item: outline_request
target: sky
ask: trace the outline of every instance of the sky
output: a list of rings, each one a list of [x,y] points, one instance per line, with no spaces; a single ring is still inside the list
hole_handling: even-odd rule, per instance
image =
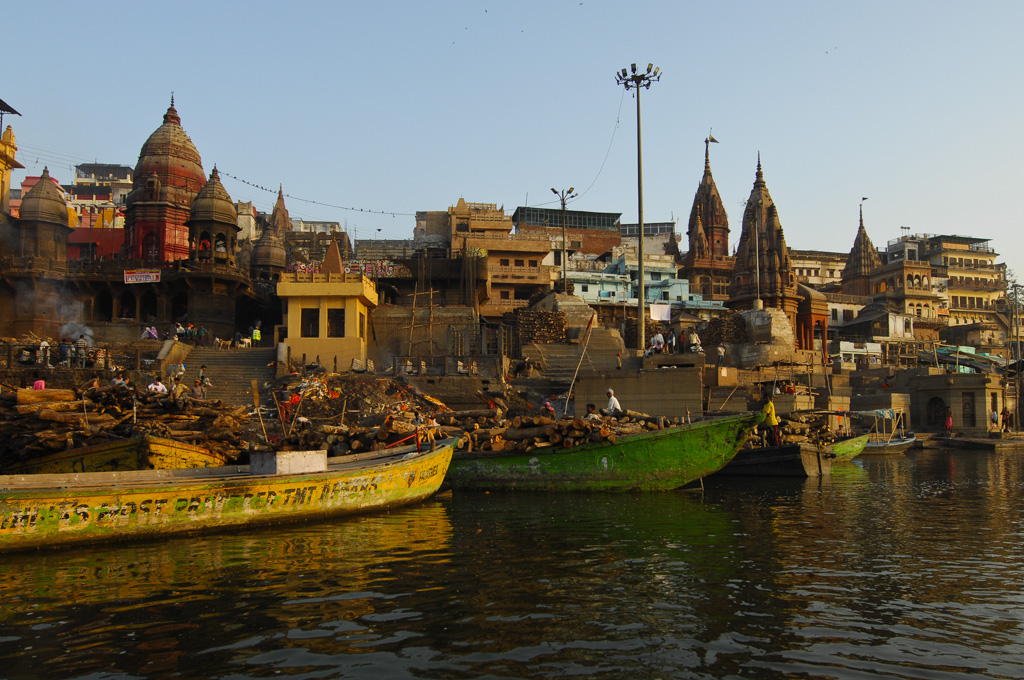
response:
[[[445,210],[460,199],[503,206],[509,214],[519,205],[557,207],[551,188],[577,190],[571,209],[621,213],[623,223],[637,222],[637,116],[634,95],[615,83],[614,74],[632,63],[658,65],[663,78],[641,93],[644,222],[686,221],[704,166],[704,139],[712,132],[711,169],[730,220],[732,248],[739,241],[742,206],[753,184],[758,154],[790,248],[848,252],[855,240],[861,203],[867,231],[878,248],[906,233],[954,234],[987,238],[1009,268],[1024,275],[1024,231],[1018,201],[1024,158],[1023,2],[872,1],[858,2],[608,2],[593,0],[421,2],[182,2],[13,3],[4,9],[6,71],[0,97],[23,115],[2,118],[14,128],[25,170],[16,172],[14,183],[46,166],[61,183],[70,183],[77,162],[136,164],[143,142],[160,125],[171,96],[208,174],[216,163],[229,195],[269,213],[281,185],[292,218],[339,221],[354,238],[412,238],[416,210]]]

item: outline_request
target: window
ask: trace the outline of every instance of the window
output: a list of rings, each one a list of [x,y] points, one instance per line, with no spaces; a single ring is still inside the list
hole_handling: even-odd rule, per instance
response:
[[[651,280],[654,281],[660,281],[661,279],[661,274],[658,272],[652,272],[651,275]]]
[[[536,260],[529,260],[529,266],[532,268],[536,268],[538,265],[538,261]]]
[[[510,292],[506,290],[502,290],[501,292],[500,290],[500,299],[505,300],[511,299],[510,298]]]
[[[365,335],[366,317],[365,313],[359,313],[359,335],[360,339],[365,339]]]
[[[581,287],[581,292],[589,292],[589,286],[586,284],[582,284]]]
[[[662,300],[669,300],[669,295],[668,291],[663,291],[662,294]]]
[[[306,308],[301,309],[300,322],[300,337],[319,337],[319,326],[320,312],[319,308]]]
[[[509,266],[510,260],[507,258],[501,258],[499,261],[499,265],[503,267],[505,267]]]
[[[854,318],[853,311],[854,310],[843,310],[843,320],[846,321],[852,320]]]
[[[516,259],[514,262],[514,266],[519,267],[524,267],[525,265],[525,260],[520,259]]]
[[[837,321],[838,319],[838,309],[832,309],[831,312],[831,317],[833,321]]]
[[[345,310],[342,308],[332,308],[327,310],[327,337],[345,337]]]

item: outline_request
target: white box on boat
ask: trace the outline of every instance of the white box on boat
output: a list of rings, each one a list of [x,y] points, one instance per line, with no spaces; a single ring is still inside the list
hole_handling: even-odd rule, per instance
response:
[[[301,474],[327,471],[327,449],[323,450],[262,452],[250,452],[250,473],[257,475]]]

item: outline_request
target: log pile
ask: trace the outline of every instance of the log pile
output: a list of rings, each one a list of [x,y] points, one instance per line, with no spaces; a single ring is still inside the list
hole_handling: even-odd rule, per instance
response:
[[[184,397],[180,408],[166,396],[158,396],[130,386],[100,387],[91,384],[80,389],[19,390],[0,396],[0,469],[8,464],[55,452],[110,442],[146,433],[195,444],[224,454],[233,461],[248,446],[253,437],[248,428],[249,420],[244,408],[232,409],[221,405],[219,401],[200,401]]]
[[[779,418],[779,430],[780,440],[783,445],[787,444],[807,442],[824,446],[830,445],[842,437],[841,433],[835,432],[829,428],[827,413],[791,413]],[[767,446],[764,435],[766,426],[762,425],[756,430],[751,432],[747,439],[746,448]]]
[[[704,346],[709,347],[714,347],[720,342],[728,344],[738,344],[747,342],[747,336],[746,325],[742,317],[733,311],[724,316],[715,318],[709,321],[705,329],[699,335]]]
[[[566,343],[566,316],[564,312],[558,311],[537,311],[520,309],[515,312],[521,346],[533,343],[543,344],[560,343]]]
[[[638,325],[635,318],[627,318],[625,321],[624,334],[623,339],[626,347],[637,348],[638,336]],[[645,342],[648,346],[651,340],[660,330],[660,324],[647,317],[645,320]],[[645,350],[648,347],[638,348]]]

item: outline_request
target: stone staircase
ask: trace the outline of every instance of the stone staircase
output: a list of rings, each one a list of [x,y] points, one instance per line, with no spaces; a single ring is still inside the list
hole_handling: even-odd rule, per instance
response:
[[[276,360],[276,348],[244,348],[227,350],[208,348],[194,348],[185,360],[187,366],[186,383],[191,388],[202,364],[207,366],[206,373],[212,383],[208,390],[208,398],[219,399],[225,404],[237,406],[253,404],[251,389],[252,380],[256,379],[260,390],[261,402],[265,405],[267,399],[272,399],[265,387],[266,383],[275,381],[277,368],[269,365]]]
[[[532,343],[522,348],[522,355],[530,357],[532,362],[540,366],[540,372],[543,377],[554,382],[563,382],[568,386],[579,364],[579,375],[605,374],[617,370],[617,353],[624,351],[622,342],[618,332],[599,328],[593,330],[581,363],[580,358],[584,348],[579,344],[540,344]],[[628,362],[628,358],[622,357],[623,365]]]

